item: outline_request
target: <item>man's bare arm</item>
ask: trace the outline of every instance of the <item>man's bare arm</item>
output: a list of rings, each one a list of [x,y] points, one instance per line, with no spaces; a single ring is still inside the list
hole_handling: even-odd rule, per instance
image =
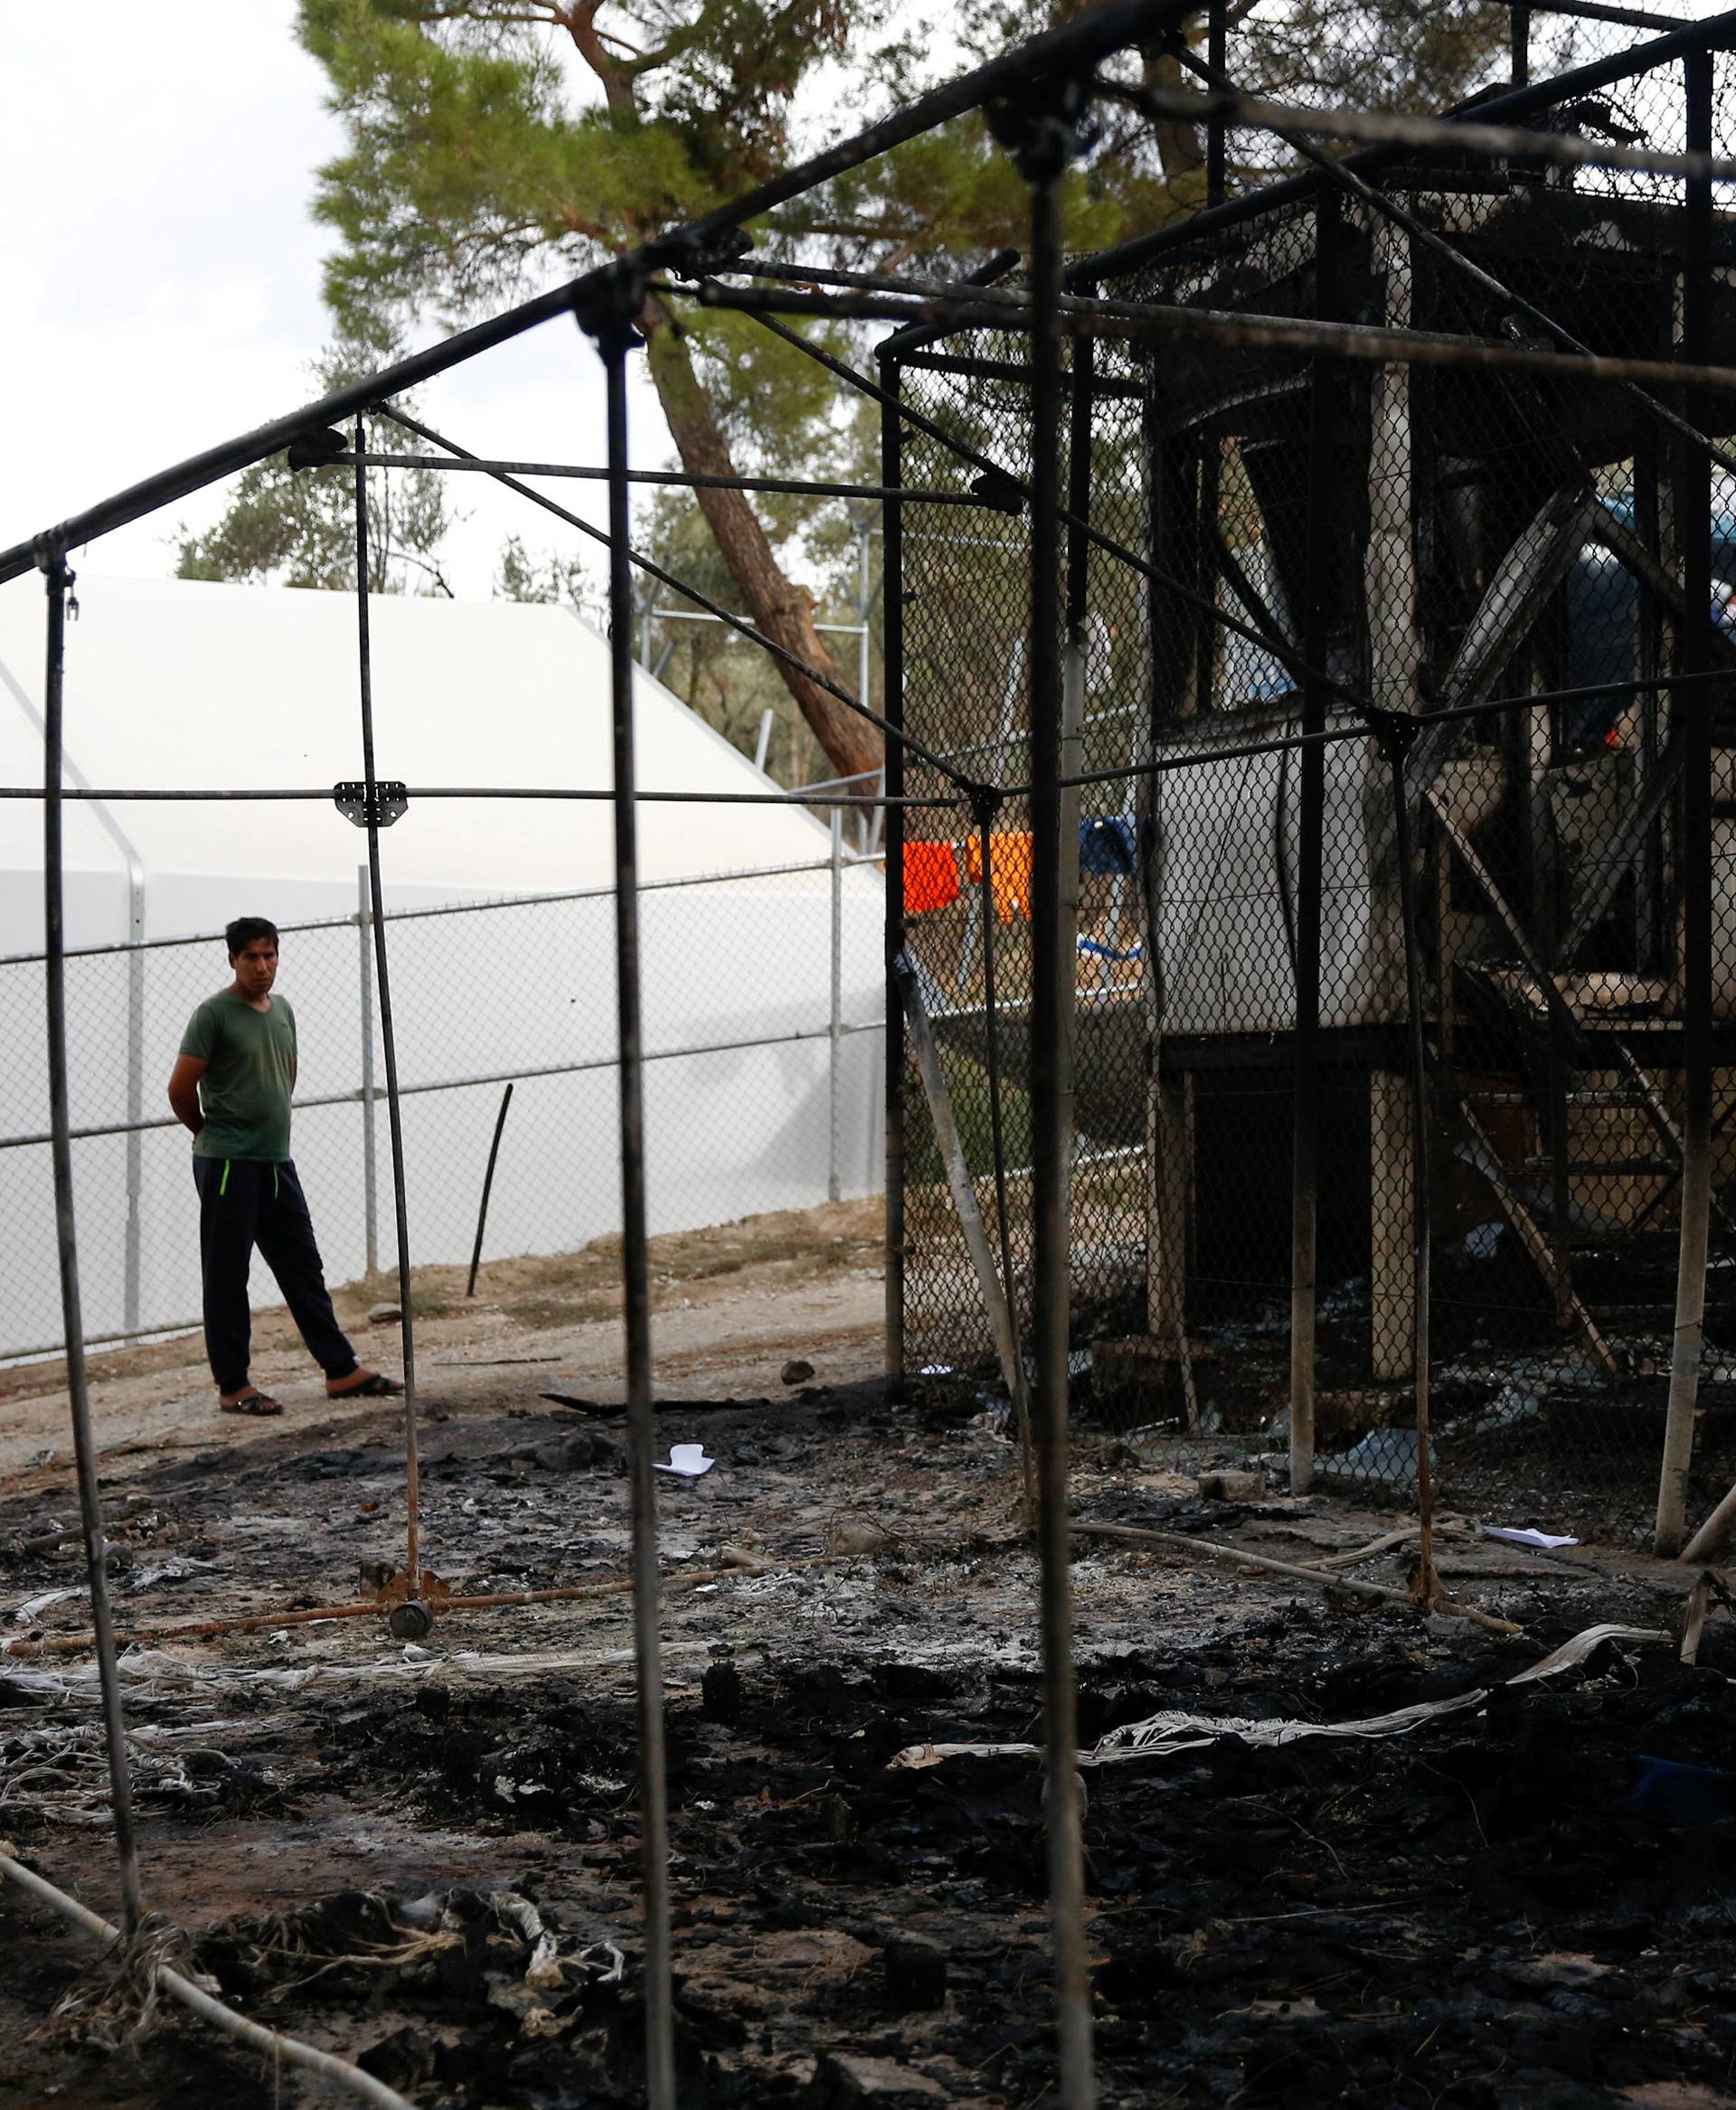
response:
[[[175,1116],[196,1138],[203,1123],[197,1087],[207,1068],[206,1060],[181,1053],[177,1059],[168,1084],[168,1099]]]

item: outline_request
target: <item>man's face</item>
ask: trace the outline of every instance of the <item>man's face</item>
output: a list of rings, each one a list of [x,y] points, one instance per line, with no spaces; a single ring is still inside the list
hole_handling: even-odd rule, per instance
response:
[[[278,959],[278,943],[274,938],[261,937],[250,942],[241,952],[229,956],[239,985],[250,997],[257,998],[269,994],[274,983]]]

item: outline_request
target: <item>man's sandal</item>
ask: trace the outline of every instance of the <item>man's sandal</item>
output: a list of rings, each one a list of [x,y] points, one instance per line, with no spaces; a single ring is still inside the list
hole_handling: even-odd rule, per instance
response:
[[[401,1394],[404,1389],[401,1383],[389,1379],[378,1372],[370,1372],[358,1384],[345,1385],[335,1390],[327,1388],[327,1399],[336,1400],[341,1399],[386,1398]]]
[[[219,1400],[220,1410],[227,1414],[262,1418],[280,1416],[284,1410],[280,1401],[250,1387],[232,1401]]]

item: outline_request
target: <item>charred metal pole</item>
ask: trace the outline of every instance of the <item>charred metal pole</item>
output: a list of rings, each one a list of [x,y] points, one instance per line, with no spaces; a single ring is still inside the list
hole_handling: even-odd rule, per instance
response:
[[[1316,1318],[1320,967],[1324,845],[1325,748],[1317,739],[1302,749],[1298,760],[1292,1148],[1292,1248],[1289,1437],[1291,1493],[1307,1493],[1313,1484],[1316,1434],[1315,1399]],[[1335,413],[1340,380],[1333,363],[1316,360],[1310,377],[1307,527],[1302,652],[1310,667],[1326,664],[1334,576],[1335,525],[1342,505],[1335,475]],[[1322,184],[1316,200],[1316,311],[1329,316],[1342,222],[1338,196]],[[1324,731],[1329,697],[1318,679],[1304,678],[1302,729],[1305,735]],[[1277,854],[1285,855],[1281,833]]]
[[[622,1201],[624,1314],[632,1536],[634,1637],[637,1684],[644,1882],[646,2100],[650,2110],[674,2110],[675,2090],[668,1842],[647,1243],[635,759],[633,625],[626,354],[638,340],[632,325],[643,294],[637,274],[624,270],[611,275],[578,317],[596,344],[606,375],[609,556],[609,631],[613,726],[617,940],[616,950]]]
[[[71,1149],[65,984],[65,899],[62,815],[64,624],[72,576],[59,548],[45,555],[47,616],[43,728],[44,787],[44,957],[52,1163],[67,1378],[83,1536],[102,1699],[105,1738],[121,1897],[121,1926],[128,1941],[138,1932],[141,1904],[127,1754],[108,1587],[106,1540],[85,1356]]]
[[[882,515],[882,648],[883,717],[897,737],[888,738],[884,766],[884,1022],[885,1221],[884,1226],[884,1362],[887,1385],[901,1385],[904,1375],[905,1183],[905,1038],[896,966],[905,945],[903,881],[905,817],[901,803],[905,780],[903,636],[904,575],[901,501],[889,498]],[[902,425],[897,403],[901,377],[895,361],[882,359],[881,476],[886,488],[897,490],[902,482]]]
[[[1431,1211],[1429,1158],[1429,1081],[1417,908],[1417,887],[1411,824],[1406,788],[1406,756],[1416,735],[1413,725],[1396,719],[1388,721],[1382,738],[1392,775],[1407,998],[1412,1156],[1412,1227],[1413,1258],[1412,1342],[1418,1455],[1417,1492],[1420,1540],[1418,1595],[1424,1606],[1432,1606],[1441,1595],[1433,1558],[1434,1504],[1429,1418],[1429,1323]]]
[[[989,111],[990,129],[1011,151],[1031,190],[1032,495],[1029,676],[1032,772],[1033,909],[1030,1085],[1033,1139],[1034,1417],[1038,1448],[1039,1540],[1049,1884],[1056,1964],[1060,2110],[1090,2110],[1095,2099],[1089,1971],[1085,1946],[1082,1846],[1070,1562],[1068,1389],[1070,1295],[1070,1220],[1065,1125],[1071,1092],[1071,1012],[1076,964],[1062,949],[1061,741],[1061,469],[1063,410],[1059,304],[1063,268],[1063,175],[1079,149],[1076,122],[1089,103],[1085,81],[1063,75]]]
[[[367,833],[369,888],[386,1091],[396,1236],[401,1337],[403,1365],[406,1529],[406,1573],[410,1600],[420,1599],[420,1480],[412,1299],[401,1113],[389,972],[379,840],[381,806],[374,756],[369,600],[369,527],[363,421],[358,418],[354,429],[354,498],[359,700],[363,764],[363,816]]]
[[[1675,699],[1684,757],[1677,864],[1684,902],[1682,987],[1684,1088],[1679,1258],[1667,1415],[1655,1524],[1655,1552],[1666,1559],[1681,1551],[1702,1360],[1712,1187],[1712,923],[1711,694],[1704,686],[1694,686]],[[1706,456],[1684,443],[1680,447],[1676,513],[1685,605],[1690,613],[1709,608],[1711,597],[1711,489]],[[1704,359],[1709,344],[1712,202],[1709,182],[1686,183],[1681,357],[1690,363]],[[1708,146],[1712,137],[1714,62],[1709,52],[1690,52],[1684,62],[1686,144],[1690,150]],[[1677,649],[1690,656],[1689,673],[1709,663],[1709,638],[1699,622],[1683,623]]]

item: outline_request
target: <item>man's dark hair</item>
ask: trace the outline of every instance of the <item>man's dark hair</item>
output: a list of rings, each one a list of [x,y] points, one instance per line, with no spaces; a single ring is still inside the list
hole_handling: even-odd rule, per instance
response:
[[[239,956],[249,945],[261,938],[269,938],[277,943],[279,935],[276,925],[266,918],[256,917],[241,917],[226,925],[225,937],[229,956],[232,959]]]

